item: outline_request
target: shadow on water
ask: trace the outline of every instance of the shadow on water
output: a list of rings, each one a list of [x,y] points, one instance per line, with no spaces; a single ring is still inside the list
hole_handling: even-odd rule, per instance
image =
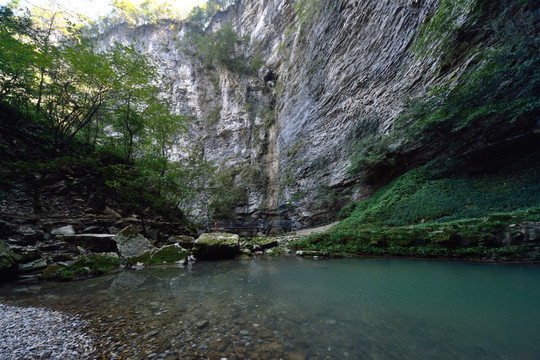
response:
[[[0,287],[0,302],[25,306],[39,306],[80,314],[91,322],[93,330],[101,336],[102,352],[111,357],[140,359],[153,354],[158,358],[173,359],[184,356],[195,358],[262,359],[290,358],[301,359],[540,359],[540,344],[537,340],[540,328],[540,265],[495,265],[389,259],[359,259],[315,260],[284,257],[218,262],[198,263],[187,268],[163,268],[125,271],[114,275],[69,283],[5,284]]]

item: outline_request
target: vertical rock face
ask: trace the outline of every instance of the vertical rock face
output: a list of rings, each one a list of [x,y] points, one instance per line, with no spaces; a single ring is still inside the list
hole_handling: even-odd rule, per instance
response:
[[[220,12],[213,18],[206,31],[216,30],[225,23],[230,23],[239,35],[248,35],[250,40],[240,50],[247,59],[259,59],[262,64],[255,75],[240,74],[223,67],[212,70],[205,68],[187,39],[190,24],[165,23],[134,28],[119,26],[105,36],[104,42],[137,40],[158,60],[161,72],[172,86],[170,93],[177,111],[194,115],[196,119],[184,145],[200,144],[207,159],[231,170],[236,184],[246,189],[248,201],[234,209],[242,219],[287,219],[300,226],[323,221],[334,216],[342,198],[358,199],[370,194],[374,190],[367,186],[360,186],[346,175],[353,144],[366,134],[387,132],[400,113],[405,96],[423,92],[431,86],[454,76],[459,67],[437,78],[435,60],[415,58],[409,51],[420,27],[436,7],[436,0],[309,0],[299,1],[277,0],[239,0],[225,12]]]

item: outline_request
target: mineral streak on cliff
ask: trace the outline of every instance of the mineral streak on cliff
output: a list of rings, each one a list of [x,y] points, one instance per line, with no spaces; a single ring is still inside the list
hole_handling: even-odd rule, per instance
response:
[[[276,218],[289,219],[304,225],[323,221],[333,217],[345,198],[354,200],[364,198],[373,192],[374,186],[362,181],[361,177],[352,178],[347,172],[352,146],[367,134],[388,132],[401,112],[405,98],[424,93],[434,85],[446,82],[464,69],[470,59],[463,59],[444,72],[439,71],[436,58],[430,57],[416,58],[410,50],[420,28],[432,15],[437,5],[436,0],[238,0],[234,5],[214,16],[206,31],[214,31],[229,22],[240,36],[249,36],[249,42],[236,50],[247,60],[259,59],[262,66],[256,71],[249,74],[232,71],[224,66],[214,69],[204,67],[189,40],[190,25],[170,22],[136,28],[118,27],[107,33],[104,42],[137,40],[158,60],[166,81],[172,85],[170,93],[178,111],[193,114],[196,119],[186,142],[202,144],[206,158],[226,168],[234,169],[235,182],[246,189],[249,199],[235,209],[243,219]]]

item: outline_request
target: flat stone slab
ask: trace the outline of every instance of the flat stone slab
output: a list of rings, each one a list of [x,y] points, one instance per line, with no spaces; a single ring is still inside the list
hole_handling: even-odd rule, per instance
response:
[[[117,252],[118,250],[116,241],[114,239],[115,235],[109,234],[76,234],[72,235],[66,235],[62,237],[64,241],[70,244],[81,247],[87,250],[94,252]]]

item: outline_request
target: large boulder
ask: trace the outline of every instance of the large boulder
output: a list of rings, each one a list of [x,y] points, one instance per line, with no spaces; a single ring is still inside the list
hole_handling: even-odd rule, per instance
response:
[[[75,246],[79,246],[87,250],[94,252],[117,252],[117,243],[115,240],[115,236],[111,234],[75,234],[73,235],[67,235],[60,237],[67,243]]]
[[[139,233],[135,226],[131,225],[117,233],[114,239],[117,245],[119,255],[125,258],[132,258],[140,256],[147,252],[150,252],[154,248],[150,241],[143,236],[143,235]]]
[[[188,255],[188,251],[182,247],[176,244],[171,245],[167,245],[162,247],[156,251],[152,253],[152,259],[151,263],[154,265],[165,264],[184,263]]]
[[[12,275],[16,272],[17,266],[20,260],[20,256],[14,253],[4,241],[0,239],[0,281]]]
[[[188,255],[188,251],[177,244],[167,245],[162,247],[143,254],[140,256],[129,259],[130,262],[136,265],[143,265],[147,266],[156,265],[185,264]]]
[[[204,233],[193,243],[193,255],[200,260],[209,260],[228,259],[233,258],[240,253],[239,238],[238,234],[222,233]]]

